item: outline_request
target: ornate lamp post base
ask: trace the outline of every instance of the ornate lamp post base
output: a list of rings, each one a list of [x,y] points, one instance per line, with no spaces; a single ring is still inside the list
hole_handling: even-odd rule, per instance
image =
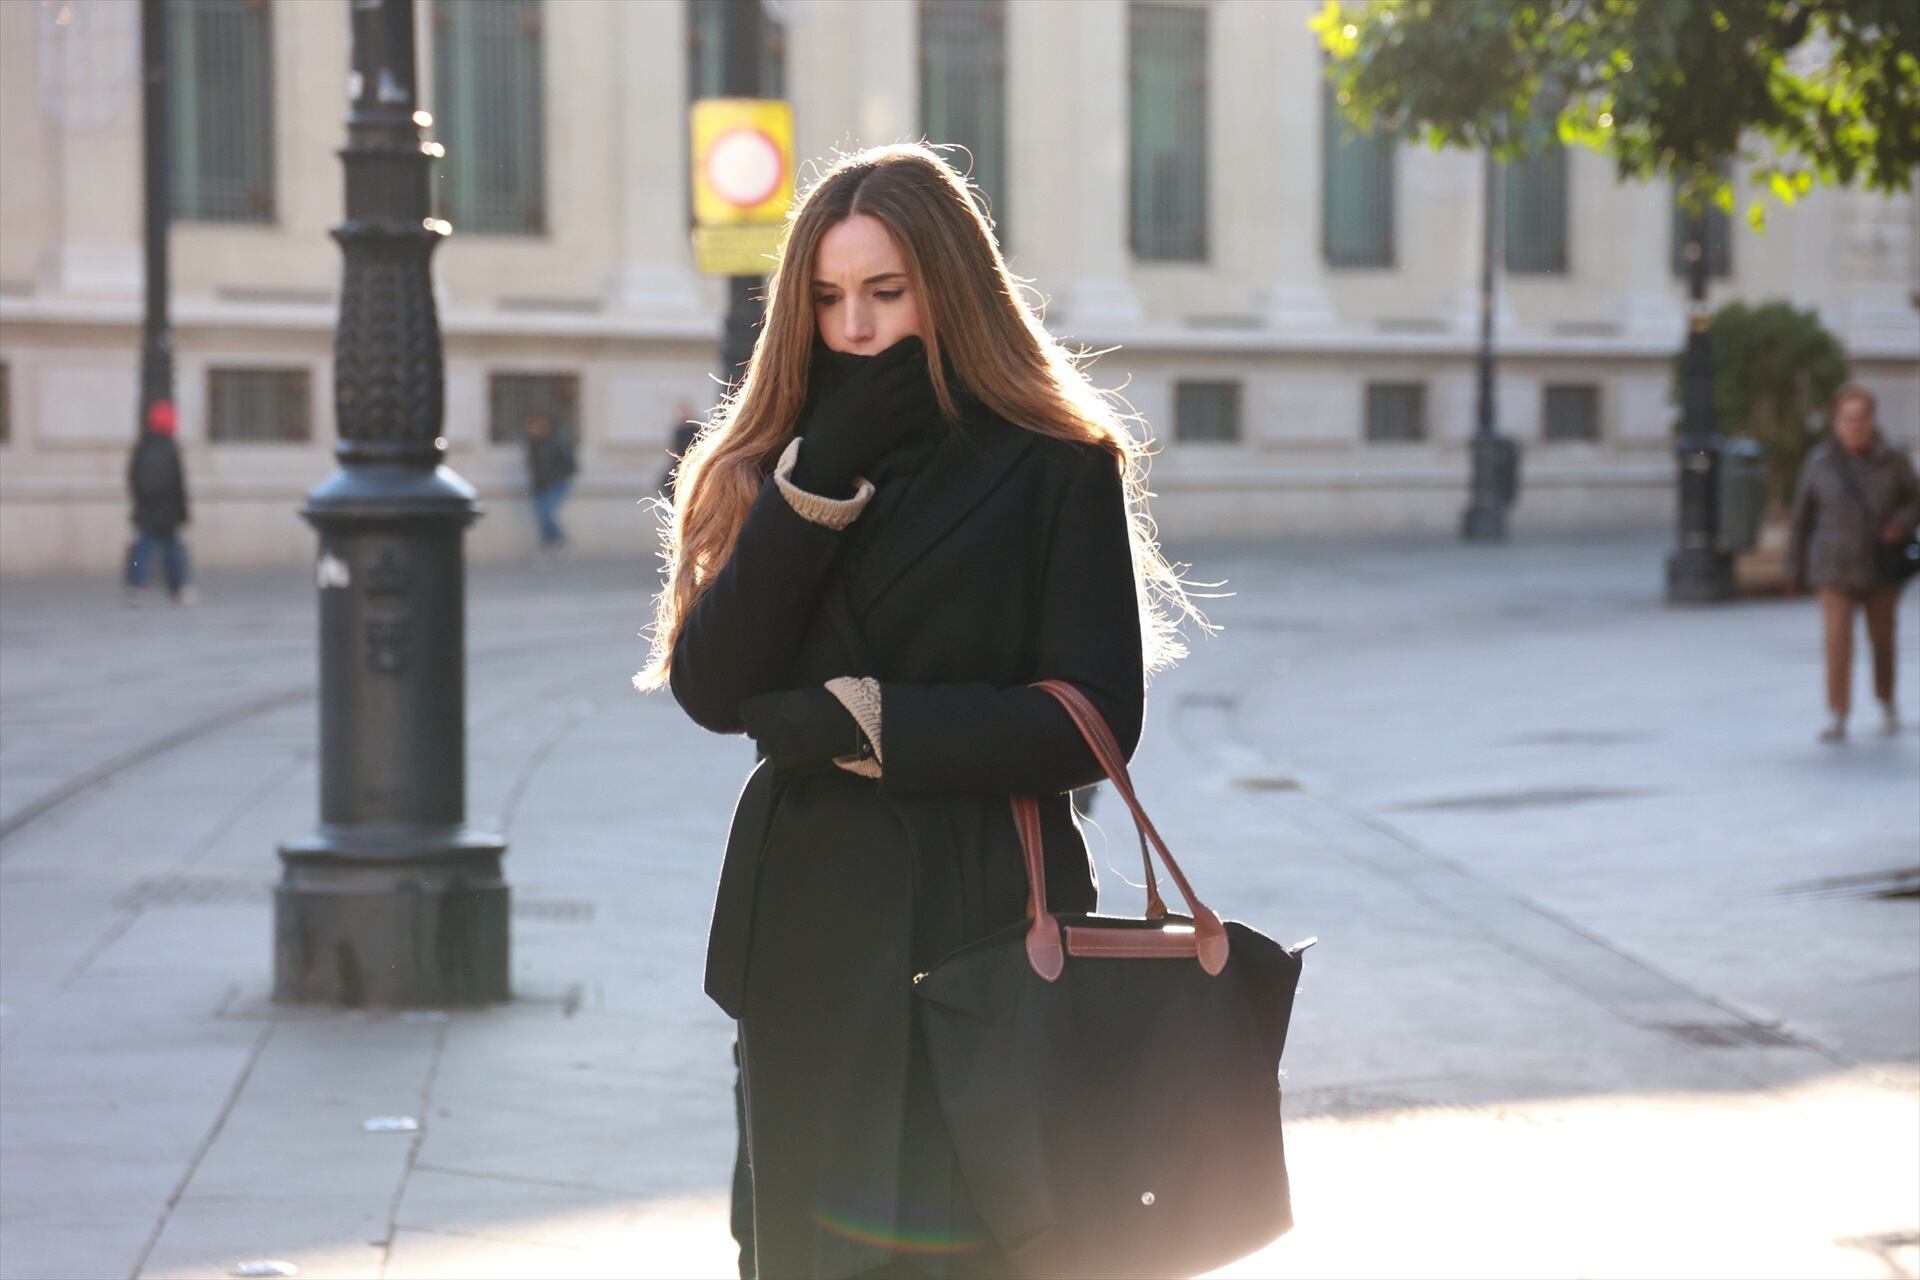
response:
[[[414,830],[384,849],[377,833],[369,829],[333,831],[324,828],[314,836],[280,846],[284,874],[274,893],[274,1000],[287,1003],[315,1003],[338,1007],[418,1008],[478,1005],[504,1000],[510,995],[508,937],[509,890],[500,870],[506,842],[495,836],[458,827],[431,833]]]
[[[1699,556],[1688,556],[1684,551],[1671,554],[1667,561],[1666,599],[1672,604],[1711,603],[1732,599],[1737,592],[1731,557],[1714,552]]]
[[[1666,560],[1666,599],[1671,603],[1710,603],[1733,598],[1736,593],[1733,556],[1720,549],[1717,533],[1719,514],[1720,437],[1683,438],[1678,447],[1679,522],[1677,547]]]
[[[1462,536],[1466,541],[1499,542],[1507,540],[1510,509],[1517,496],[1519,454],[1517,442],[1505,435],[1477,434],[1469,444],[1472,463],[1471,500],[1462,517]]]

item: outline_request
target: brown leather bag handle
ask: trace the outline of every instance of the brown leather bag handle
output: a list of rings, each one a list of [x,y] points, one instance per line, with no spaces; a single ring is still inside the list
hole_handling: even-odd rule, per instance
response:
[[[1201,902],[1136,797],[1119,744],[1097,709],[1076,686],[1061,680],[1044,680],[1034,684],[1061,703],[1132,814],[1143,842],[1143,861],[1149,843],[1176,884],[1194,920],[1191,933],[1173,928],[1150,930],[1074,926],[1063,931],[1047,907],[1041,825],[1037,800],[1030,796],[1011,796],[1015,822],[1023,847],[1032,897],[1032,920],[1026,943],[1031,965],[1044,980],[1053,981],[1062,973],[1065,953],[1151,959],[1192,953],[1207,974],[1218,975],[1228,958],[1228,939],[1219,917]],[[1150,862],[1147,866],[1148,917],[1164,916]]]
[[[1079,689],[1066,681],[1042,681],[1034,687],[1052,686],[1046,689],[1060,701],[1088,743],[1109,779],[1127,774],[1125,757],[1110,727],[1098,711]],[[1151,859],[1147,835],[1140,823],[1145,814],[1141,814],[1136,823],[1143,867],[1143,881],[1148,900],[1146,918],[1156,919],[1166,916],[1166,908],[1158,890],[1157,875]],[[1134,812],[1140,813],[1138,803],[1128,800]],[[1127,794],[1131,793],[1130,781],[1126,784]]]

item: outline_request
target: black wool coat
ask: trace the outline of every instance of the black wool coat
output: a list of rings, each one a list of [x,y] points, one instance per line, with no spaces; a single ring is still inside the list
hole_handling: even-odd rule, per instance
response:
[[[173,437],[152,431],[144,431],[138,440],[129,461],[128,488],[132,503],[132,522],[143,531],[169,533],[190,520],[185,478],[177,443]]]
[[[1142,638],[1121,475],[1110,453],[1026,431],[976,407],[960,424],[940,424],[938,443],[876,529],[834,531],[798,517],[769,478],[752,507],[730,560],[686,620],[672,652],[670,687],[693,720],[716,733],[740,733],[743,698],[847,675],[876,677],[881,684],[883,777],[875,781],[838,771],[793,773],[761,762],[742,791],[726,847],[709,940],[706,990],[741,1023],[761,1275],[851,1276],[903,1251],[967,1274],[970,1222],[925,1085],[910,980],[949,951],[1024,915],[1028,891],[1008,795],[1041,796],[1050,906],[1065,912],[1094,908],[1095,874],[1066,793],[1103,775],[1062,707],[1028,683],[1051,676],[1076,683],[1102,712],[1130,756],[1145,714]]]

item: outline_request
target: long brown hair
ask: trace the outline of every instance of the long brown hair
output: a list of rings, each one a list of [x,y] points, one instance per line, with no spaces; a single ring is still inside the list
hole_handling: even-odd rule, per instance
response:
[[[870,215],[886,226],[900,250],[918,304],[930,375],[941,409],[951,418],[959,413],[944,365],[989,409],[1014,424],[1046,436],[1098,445],[1112,455],[1125,485],[1147,670],[1160,670],[1186,654],[1178,623],[1187,617],[1208,626],[1188,597],[1178,571],[1164,559],[1145,502],[1146,445],[1132,434],[1114,404],[1087,380],[1080,354],[1070,353],[1048,334],[1008,270],[987,222],[961,175],[925,144],[893,144],[842,156],[806,192],[791,217],[775,271],[768,281],[765,319],[744,378],[713,413],[678,465],[673,504],[662,504],[667,585],[658,597],[649,661],[633,682],[644,691],[665,683],[679,627],[728,560],[752,502],[777,456],[792,437],[807,391],[807,376],[816,328],[810,283],[817,246],[827,230],[854,213]]]

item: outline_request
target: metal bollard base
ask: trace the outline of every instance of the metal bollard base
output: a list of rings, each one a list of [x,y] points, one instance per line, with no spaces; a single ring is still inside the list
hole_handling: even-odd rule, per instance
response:
[[[350,832],[323,832],[320,836],[281,847],[285,875],[274,893],[275,1002],[384,1009],[471,1007],[509,1000],[509,889],[499,870],[505,842],[481,833],[459,832],[426,855],[388,856],[376,848],[352,850]]]
[[[1733,556],[1710,548],[1681,549],[1669,555],[1666,564],[1666,598],[1669,603],[1683,604],[1720,602],[1734,598],[1736,590]]]

